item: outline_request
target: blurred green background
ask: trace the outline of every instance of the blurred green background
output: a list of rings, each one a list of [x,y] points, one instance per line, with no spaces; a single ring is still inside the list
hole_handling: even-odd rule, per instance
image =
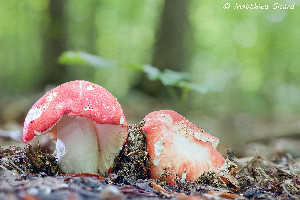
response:
[[[278,3],[294,5],[294,9],[273,9],[274,1],[263,1],[255,2],[262,5],[269,4],[269,10],[234,9],[234,5],[240,1],[209,0],[92,0],[88,1],[74,0],[10,0],[0,2],[0,128],[6,130],[21,129],[24,117],[32,105],[48,90],[64,82],[79,79],[94,82],[106,88],[117,98],[122,106],[129,123],[139,123],[148,112],[161,109],[173,109],[211,134],[220,138],[222,149],[243,149],[248,142],[258,141],[263,144],[270,144],[271,139],[286,138],[299,139],[300,89],[300,55],[300,13],[299,0],[291,1],[278,1]],[[58,58],[66,51],[81,52],[79,58]],[[151,73],[158,69],[166,74],[152,78]],[[223,9],[224,4],[229,2],[232,6],[228,9]],[[150,67],[151,71],[143,70],[147,63]],[[256,3],[250,0],[243,3]],[[277,148],[275,142],[272,146]],[[278,148],[282,148],[281,142]]]

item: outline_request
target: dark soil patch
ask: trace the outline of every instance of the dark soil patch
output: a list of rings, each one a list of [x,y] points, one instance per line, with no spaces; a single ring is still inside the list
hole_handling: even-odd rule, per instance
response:
[[[146,147],[146,134],[141,130],[144,124],[144,120],[137,125],[134,124],[129,126],[129,130],[128,137],[126,143],[118,156],[115,161],[114,173],[116,174],[115,182],[120,183],[133,184],[136,180],[141,179],[148,179],[150,176],[149,172],[150,164],[147,154]]]

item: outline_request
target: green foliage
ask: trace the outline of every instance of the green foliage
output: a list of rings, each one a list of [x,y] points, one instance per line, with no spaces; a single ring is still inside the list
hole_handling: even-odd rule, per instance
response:
[[[150,65],[145,65],[145,66],[141,68],[143,72],[145,72],[150,80],[158,80],[160,78],[161,74],[160,70]]]
[[[67,51],[62,54],[59,58],[59,63],[65,65],[74,65],[87,66],[99,69],[111,68],[120,67],[131,69],[145,73],[149,80],[153,81],[158,80],[165,86],[170,86],[182,88],[184,90],[192,90],[201,93],[205,93],[209,91],[209,87],[205,86],[206,87],[190,82],[191,78],[190,74],[186,72],[178,72],[168,69],[161,71],[157,68],[148,64],[144,65],[139,64],[135,63],[118,63],[95,55],[89,54],[85,52],[79,52]]]
[[[68,52],[64,52],[59,58],[59,62],[60,64],[69,65],[86,65],[97,68],[112,68],[117,66],[115,62],[107,60],[103,58],[93,55],[83,52],[78,52],[66,51]]]

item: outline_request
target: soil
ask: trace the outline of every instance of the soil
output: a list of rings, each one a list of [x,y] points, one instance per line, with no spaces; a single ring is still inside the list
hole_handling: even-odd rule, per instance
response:
[[[115,173],[117,178],[116,182],[121,183],[133,184],[136,180],[141,179],[149,179],[150,175],[149,173],[150,163],[147,156],[146,145],[146,134],[141,130],[144,124],[144,120],[137,125],[135,124],[129,126],[129,131],[126,143],[118,156],[115,161],[114,173]]]
[[[288,153],[282,154],[271,161],[259,155],[255,157],[237,159],[233,151],[228,151],[227,159],[228,167],[220,175],[213,172],[205,172],[194,182],[187,181],[183,182],[179,177],[174,186],[167,186],[164,180],[168,175],[166,172],[159,180],[153,180],[149,179],[149,172],[150,164],[147,156],[146,147],[146,134],[142,131],[143,121],[139,124],[134,124],[130,126],[129,133],[127,141],[116,160],[113,172],[104,178],[96,174],[83,173],[77,174],[66,174],[60,170],[55,158],[52,154],[42,151],[40,147],[34,148],[28,144],[25,148],[13,146],[7,149],[0,148],[0,199],[23,199],[27,200],[52,199],[151,199],[300,199],[300,165]]]

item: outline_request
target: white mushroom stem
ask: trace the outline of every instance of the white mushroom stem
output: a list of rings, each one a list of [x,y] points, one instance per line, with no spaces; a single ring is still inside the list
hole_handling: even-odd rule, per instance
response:
[[[57,138],[56,149],[58,161],[63,171],[67,173],[73,173],[71,172],[80,173],[84,172],[95,173],[99,173],[104,176],[113,165],[114,159],[120,151],[125,137],[128,130],[120,125],[102,124],[98,124],[89,119],[78,117],[72,117],[65,115],[59,121],[57,125]]]
[[[99,150],[98,146],[97,137],[91,120],[83,118],[76,117],[72,117],[64,116],[57,125],[57,138],[56,149],[58,161],[60,165],[62,170],[67,173],[77,172],[79,173],[83,172],[98,173],[98,166]]]

